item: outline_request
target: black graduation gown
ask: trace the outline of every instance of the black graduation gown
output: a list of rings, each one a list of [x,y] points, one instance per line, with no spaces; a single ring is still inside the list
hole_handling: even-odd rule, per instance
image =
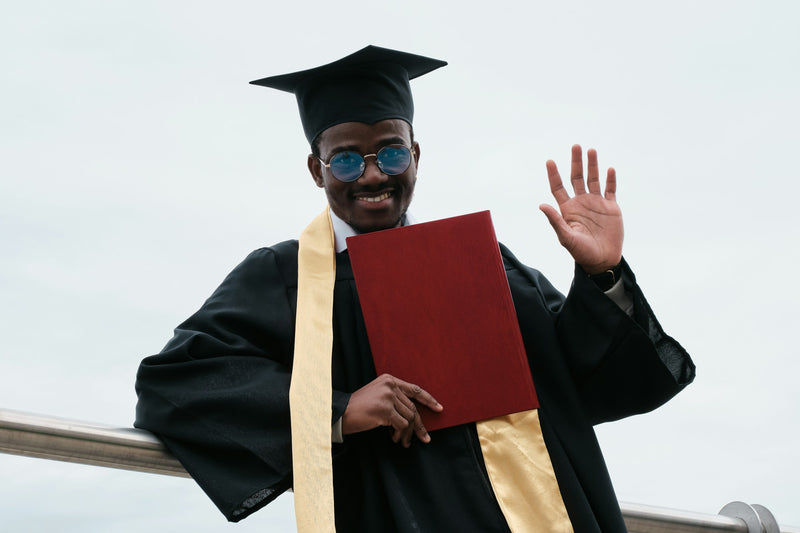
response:
[[[254,251],[230,274],[199,311],[182,324],[161,353],[142,360],[135,386],[139,397],[135,425],[157,434],[230,521],[237,521],[259,509],[291,486],[291,457],[288,395],[292,360],[297,281],[297,240]],[[629,317],[594,285],[579,267],[566,300],[539,272],[522,265],[506,248],[500,246],[540,404],[540,423],[565,505],[576,532],[626,530],[592,425],[651,410],[671,398],[694,378],[694,365],[686,352],[661,329],[637,285],[630,269],[623,263],[625,285],[635,299],[634,318]],[[431,444],[414,443],[408,450],[391,442],[387,427],[345,437],[344,444],[334,444],[333,457],[337,531],[508,531],[485,471],[474,423],[432,432]],[[342,415],[350,394],[376,377],[348,255],[338,254],[334,300],[333,393],[332,422]]]

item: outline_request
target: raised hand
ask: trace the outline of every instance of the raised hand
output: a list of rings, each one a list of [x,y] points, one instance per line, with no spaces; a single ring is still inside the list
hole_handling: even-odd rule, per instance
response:
[[[415,434],[424,443],[430,442],[430,437],[421,420],[416,404],[421,404],[437,412],[442,411],[443,407],[427,392],[418,386],[404,381],[387,374],[383,374],[363,387],[354,392],[342,417],[342,433],[347,434],[365,431],[381,426],[389,426],[393,428],[392,439],[395,443],[402,442],[403,447],[409,447]]]
[[[588,170],[585,185],[584,180],[581,146],[575,144],[572,148],[571,175],[571,183],[575,195],[572,198],[564,187],[555,162],[549,159],[546,164],[550,188],[561,213],[547,203],[539,206],[554,229],[560,242],[569,252],[577,263],[589,274],[598,274],[616,266],[621,260],[623,238],[624,234],[621,210],[616,202],[616,174],[613,168],[608,168],[604,195],[601,189],[596,151],[592,149],[587,150]]]

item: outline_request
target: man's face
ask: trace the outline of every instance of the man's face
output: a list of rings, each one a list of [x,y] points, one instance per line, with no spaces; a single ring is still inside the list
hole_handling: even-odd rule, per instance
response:
[[[386,145],[399,144],[412,148],[412,160],[407,170],[399,175],[387,175],[378,168],[375,157],[367,157],[365,170],[361,177],[352,182],[342,182],[333,177],[330,170],[311,154],[308,159],[308,167],[317,186],[325,189],[330,207],[337,216],[362,233],[392,228],[398,225],[412,200],[420,151],[417,143],[412,143],[410,125],[401,119],[390,119],[371,124],[352,122],[339,124],[331,127],[321,133],[318,142],[320,158],[327,163],[335,153],[347,150],[355,151],[362,155],[375,154]]]

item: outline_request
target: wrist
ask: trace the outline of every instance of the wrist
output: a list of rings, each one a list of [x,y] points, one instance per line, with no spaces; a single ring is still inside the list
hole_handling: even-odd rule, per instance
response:
[[[621,278],[622,272],[621,263],[619,263],[614,266],[595,273],[587,273],[587,276],[596,284],[598,288],[605,292],[613,287]]]

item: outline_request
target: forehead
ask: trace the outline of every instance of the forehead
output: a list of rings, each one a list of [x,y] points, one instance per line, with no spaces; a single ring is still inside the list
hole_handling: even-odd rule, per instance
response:
[[[355,148],[368,149],[374,146],[391,142],[401,141],[409,145],[411,141],[411,125],[401,119],[388,119],[371,124],[359,122],[348,122],[335,125],[325,130],[320,134],[318,144],[321,154],[340,148]]]

